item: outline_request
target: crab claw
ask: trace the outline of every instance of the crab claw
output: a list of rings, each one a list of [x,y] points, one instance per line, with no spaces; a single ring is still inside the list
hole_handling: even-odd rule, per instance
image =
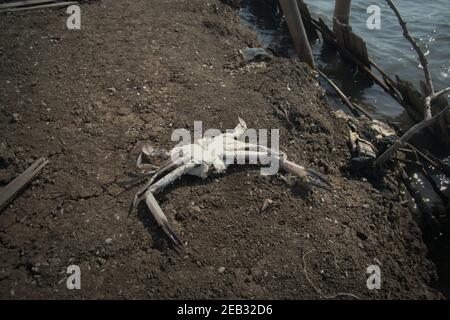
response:
[[[321,175],[310,169],[306,169],[307,175],[307,183],[312,186],[324,189],[324,190],[331,191],[332,186],[329,182],[324,179]]]
[[[288,172],[300,178],[305,184],[310,186],[317,187],[330,191],[331,190],[331,186],[321,175],[310,169],[306,169],[299,165],[289,161],[283,159],[281,163],[281,167]]]
[[[177,247],[182,247],[182,242],[174,231],[169,224],[167,219],[164,213],[153,195],[149,190],[145,194],[145,202],[156,221],[165,233]]]

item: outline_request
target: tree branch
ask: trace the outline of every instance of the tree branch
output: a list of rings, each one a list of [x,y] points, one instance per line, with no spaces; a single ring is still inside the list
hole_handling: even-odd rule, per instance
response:
[[[357,112],[359,111],[362,115],[363,114],[370,119],[374,118],[367,112],[359,106],[355,104],[352,103],[348,98],[339,88],[336,84],[321,71],[317,68],[317,72],[327,81],[340,97],[342,100],[353,113],[356,117],[360,116],[361,115]]]
[[[431,98],[434,99],[438,97],[447,93],[450,93],[450,87],[449,87],[447,88],[446,88],[434,94],[434,97]]]
[[[427,85],[431,91],[432,96],[435,92],[431,74],[429,69],[428,60],[416,41],[413,39],[408,30],[407,25],[400,13],[398,9],[392,0],[386,0],[391,9],[393,10],[397,17],[401,26],[403,31],[403,35],[412,45],[419,57],[420,62],[423,68]]]
[[[400,138],[395,141],[393,145],[386,150],[375,162],[375,166],[380,166],[384,164],[388,160],[392,157],[393,154],[407,142],[416,134],[425,128],[430,126],[436,122],[440,117],[450,110],[450,106],[448,106],[442,110],[433,117],[427,119],[415,125],[411,128]]]

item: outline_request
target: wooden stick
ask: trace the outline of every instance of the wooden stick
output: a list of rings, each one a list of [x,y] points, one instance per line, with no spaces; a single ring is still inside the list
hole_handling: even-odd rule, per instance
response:
[[[296,51],[300,58],[300,60],[308,64],[313,68],[315,68],[315,64],[312,52],[306,32],[299,9],[296,0],[280,0],[279,2],[281,6],[287,22],[288,26]]]
[[[443,164],[441,160],[436,158],[432,155],[428,153],[428,155],[424,153],[418,149],[413,145],[409,143],[406,143],[406,146],[416,153],[425,160],[432,166],[442,171],[446,174],[450,176],[450,170]]]
[[[440,168],[440,166],[431,159],[410,143],[408,143],[404,144],[412,150],[406,149],[410,152],[412,151],[414,152],[428,162],[428,163],[436,168]],[[402,151],[401,149],[398,150]]]
[[[351,8],[351,0],[336,0],[335,5],[334,18],[342,24],[349,25],[349,21]]]
[[[450,92],[450,87],[448,87],[438,92],[434,93],[429,96],[425,98],[425,118],[428,119],[432,117],[431,110],[431,103],[440,96]]]
[[[448,93],[450,93],[450,87],[446,88],[442,90],[435,93],[431,98],[434,99],[438,98],[439,96],[444,95]]]
[[[398,9],[392,0],[386,0],[391,9],[393,10],[398,19],[403,31],[403,35],[412,45],[418,56],[423,68],[425,76],[426,82],[433,95],[435,90],[433,82],[429,68],[428,61],[425,55],[416,41],[412,37],[409,32],[407,25],[400,13]]]
[[[365,115],[370,119],[373,117],[369,114],[363,109],[358,106],[357,106],[351,102],[345,94],[340,90],[338,86],[321,71],[317,70],[320,75],[329,83],[340,97],[344,103],[345,104],[347,105],[354,115],[358,117],[361,113]]]
[[[381,74],[383,78],[385,83],[392,89],[393,93],[388,93],[392,96],[394,92],[400,99],[401,95],[401,94],[396,85],[396,82],[383,70],[371,59],[369,57],[369,61],[371,65],[372,66]]]
[[[325,299],[335,299],[339,297],[350,297],[359,300],[361,300],[361,298],[353,294],[349,293],[336,293],[338,294],[328,296],[323,294],[322,290],[315,286],[308,274],[306,262],[306,257],[310,254],[316,250],[314,249],[313,249],[303,255],[302,259],[303,261],[303,271],[306,279],[309,283],[320,296]]]
[[[429,127],[433,124],[443,115],[450,110],[450,106],[448,106],[442,110],[433,117],[428,119],[426,119],[410,128],[403,136],[395,141],[393,145],[386,150],[375,162],[375,166],[382,166],[385,162],[391,158],[393,154],[407,142],[416,134],[425,128]]]
[[[382,87],[385,92],[391,95],[394,99],[400,103],[402,102],[401,98],[393,94],[392,95],[391,89],[383,80],[378,77],[368,68],[357,58],[349,51],[347,49],[340,47],[341,53],[342,53],[346,56],[362,70],[371,78],[381,87]]]
[[[79,2],[73,1],[70,1],[66,2],[62,2],[40,5],[25,7],[20,7],[8,9],[0,9],[0,13],[3,12],[10,12],[23,11],[32,10],[36,9],[36,10],[40,9],[51,8],[55,8],[73,5],[74,4],[79,4]]]
[[[409,160],[396,157],[395,157],[391,159],[393,159],[393,160],[401,162],[408,164],[414,165],[421,168],[423,167],[423,164],[419,162],[416,162]]]
[[[375,119],[373,117],[373,116],[357,103],[355,101],[351,101],[354,106],[362,113],[371,120]]]
[[[0,191],[0,213],[4,209],[23,188],[48,164],[48,160],[42,158],[38,160],[20,175],[16,178]]]
[[[54,2],[54,0],[22,0],[24,1],[19,1],[7,3],[4,3],[0,4],[0,9],[10,8],[24,6],[39,4],[45,3]]]

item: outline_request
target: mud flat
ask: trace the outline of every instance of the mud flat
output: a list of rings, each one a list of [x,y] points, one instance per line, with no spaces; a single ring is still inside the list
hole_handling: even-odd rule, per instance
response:
[[[82,30],[73,32],[65,28],[66,14],[62,11],[36,11],[0,16],[0,146],[0,184],[5,185],[38,157],[47,157],[50,162],[39,177],[0,215],[0,298],[264,298],[317,299],[343,292],[370,299],[416,298],[439,299],[443,296],[434,289],[437,279],[435,266],[428,259],[421,233],[408,208],[399,204],[396,191],[387,186],[373,184],[347,172],[348,154],[346,121],[335,117],[333,106],[328,105],[316,74],[299,62],[278,58],[266,63],[243,64],[240,49],[257,46],[256,36],[241,25],[236,9],[217,0],[161,1],[137,0],[133,1],[106,1],[82,6]],[[176,253],[145,209],[128,217],[128,207],[135,190],[124,191],[120,183],[136,172],[134,155],[130,152],[140,140],[165,148],[171,148],[170,136],[174,128],[192,129],[195,121],[203,121],[203,128],[229,129],[236,126],[238,115],[252,128],[280,129],[281,147],[295,161],[323,173],[334,187],[331,192],[315,190],[310,194],[288,186],[279,176],[263,177],[257,168],[233,168],[225,175],[215,176],[203,181],[191,178],[180,181],[158,199],[172,224],[188,245]],[[382,290],[368,290],[366,268],[373,264],[382,267]],[[82,289],[70,291],[66,288],[67,266],[80,265]],[[273,199],[274,205],[262,214],[260,209],[265,199]],[[285,110],[287,119],[274,110]]]

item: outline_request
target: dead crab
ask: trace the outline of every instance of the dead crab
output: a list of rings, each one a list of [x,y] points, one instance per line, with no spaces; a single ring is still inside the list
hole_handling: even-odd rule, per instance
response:
[[[158,224],[176,246],[181,246],[182,242],[170,225],[164,213],[156,200],[155,195],[159,193],[167,186],[186,174],[200,177],[205,179],[210,171],[221,172],[225,171],[229,165],[235,164],[237,158],[244,159],[259,159],[264,156],[269,156],[279,162],[280,168],[298,178],[305,184],[327,189],[330,185],[318,174],[301,166],[287,160],[286,154],[260,145],[246,143],[239,140],[247,130],[246,123],[239,117],[239,123],[231,133],[226,133],[212,138],[206,137],[198,140],[194,143],[172,149],[170,153],[171,157],[158,167],[150,165],[154,170],[147,173],[152,175],[148,182],[135,195],[131,208],[134,209],[140,202],[144,201]],[[147,145],[142,148],[138,158],[138,166],[142,168],[142,157],[147,156],[153,156],[159,152]],[[177,157],[173,157],[176,153]]]

